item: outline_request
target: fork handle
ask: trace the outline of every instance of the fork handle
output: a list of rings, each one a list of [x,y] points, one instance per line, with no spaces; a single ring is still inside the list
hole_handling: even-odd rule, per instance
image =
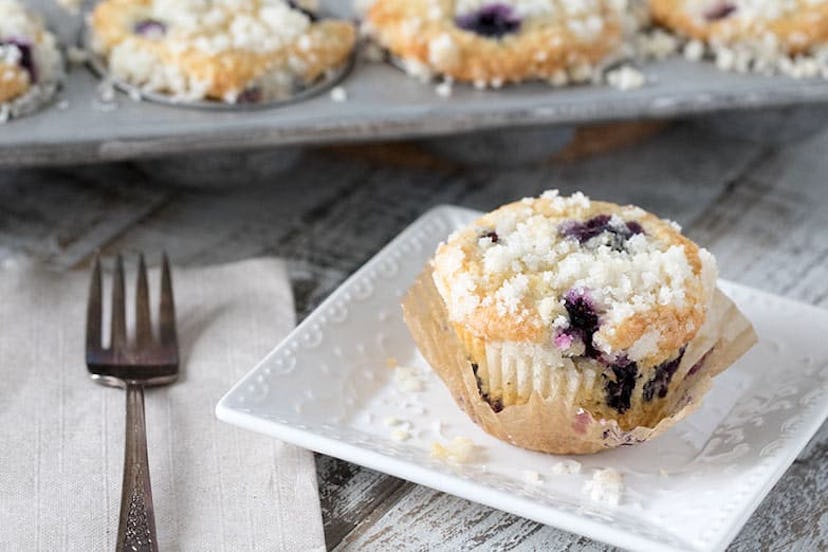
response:
[[[126,435],[122,491],[116,552],[158,552],[151,488],[147,450],[143,385],[129,381],[126,384]]]

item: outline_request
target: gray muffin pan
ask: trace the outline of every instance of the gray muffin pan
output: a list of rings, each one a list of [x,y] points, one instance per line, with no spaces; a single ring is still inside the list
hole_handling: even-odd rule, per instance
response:
[[[641,68],[650,81],[642,89],[619,91],[603,85],[554,89],[540,82],[481,92],[469,86],[455,85],[451,98],[438,97],[432,84],[421,83],[388,64],[359,60],[342,83],[349,99],[337,104],[326,92],[295,104],[263,110],[202,110],[133,100],[119,92],[113,105],[102,105],[97,96],[98,78],[86,67],[73,67],[56,102],[37,113],[0,126],[0,165],[72,163],[132,159],[221,149],[228,150],[260,149],[274,146],[465,135],[464,140],[477,131],[484,131],[485,144],[456,143],[453,153],[446,141],[432,143],[457,158],[467,159],[475,150],[496,148],[491,130],[546,126],[566,127],[589,122],[673,117],[724,111],[762,109],[828,102],[828,82],[820,79],[801,81],[782,76],[743,75],[720,72],[709,63],[691,63],[679,57],[645,64]],[[68,17],[50,0],[31,0],[26,3],[43,13],[64,44],[77,44],[80,35],[81,17]],[[350,0],[322,0],[323,10],[353,19]],[[561,127],[546,137],[552,152],[564,142],[569,130]],[[520,158],[506,163],[528,161]]]

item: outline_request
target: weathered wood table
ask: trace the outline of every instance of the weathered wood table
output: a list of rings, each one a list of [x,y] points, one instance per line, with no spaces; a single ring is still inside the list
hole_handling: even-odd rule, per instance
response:
[[[362,146],[308,150],[293,167],[272,177],[267,185],[245,186],[245,171],[228,172],[226,187],[220,190],[190,190],[174,187],[167,172],[162,176],[132,164],[62,168],[0,170],[0,257],[22,253],[63,269],[84,265],[97,248],[105,252],[166,249],[177,264],[208,264],[262,255],[277,255],[289,259],[299,315],[304,316],[357,267],[427,208],[445,202],[483,209],[552,187],[567,192],[581,189],[593,197],[637,204],[682,223],[689,235],[716,253],[723,277],[812,304],[828,305],[828,130],[796,144],[778,146],[720,137],[694,124],[680,123],[633,144],[590,156],[574,150],[538,166],[517,169],[465,168],[430,156],[413,144]],[[337,550],[607,550],[611,547],[328,457],[316,457],[328,547]],[[761,505],[732,545],[731,550],[828,550],[828,429],[825,425]],[[611,143],[614,130],[591,130],[592,143]]]

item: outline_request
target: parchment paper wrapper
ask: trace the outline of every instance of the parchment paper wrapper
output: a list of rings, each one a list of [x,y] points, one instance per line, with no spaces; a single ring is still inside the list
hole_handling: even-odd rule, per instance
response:
[[[656,437],[697,408],[712,382],[712,378],[730,366],[757,341],[753,327],[731,300],[718,290],[704,324],[697,335],[688,345],[681,363],[673,378],[666,398],[653,404],[653,427],[622,428],[615,420],[596,419],[580,405],[543,397],[534,391],[525,404],[507,406],[497,413],[481,396],[468,354],[452,326],[445,305],[434,284],[430,265],[423,271],[402,302],[404,318],[420,351],[449,389],[458,405],[482,428],[495,437],[524,448],[558,454],[588,454],[611,448],[645,441]]]

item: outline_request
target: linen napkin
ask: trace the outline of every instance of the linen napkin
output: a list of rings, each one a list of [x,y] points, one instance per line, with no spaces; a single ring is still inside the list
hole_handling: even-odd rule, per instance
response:
[[[220,423],[213,414],[218,399],[292,328],[295,322],[290,287],[283,262],[271,258],[200,269],[172,268],[182,360],[180,380],[171,386],[146,391],[146,406],[149,458],[159,544],[161,551],[320,551],[325,549],[313,456],[310,452]],[[85,310],[89,273],[53,273],[26,263],[6,261],[0,269],[0,550],[96,551],[113,549],[117,529],[123,461],[125,392],[90,381],[84,362]],[[151,271],[150,283],[155,315],[159,288],[157,271]],[[134,270],[128,270],[127,295],[133,298]]]

